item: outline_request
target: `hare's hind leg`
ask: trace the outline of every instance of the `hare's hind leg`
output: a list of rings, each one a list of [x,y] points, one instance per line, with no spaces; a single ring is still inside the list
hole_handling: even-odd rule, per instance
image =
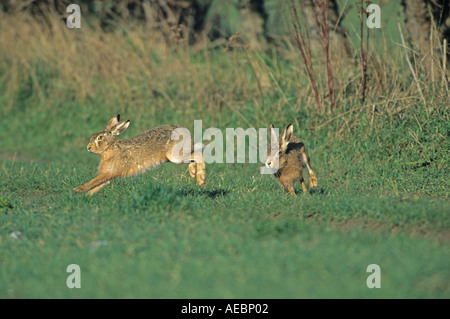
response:
[[[307,167],[309,175],[309,181],[310,185],[312,188],[316,188],[318,184],[316,176],[310,165],[309,160],[309,156],[308,158]]]
[[[310,186],[313,188],[317,187],[318,184],[316,176],[310,164],[310,158],[308,154],[306,152],[304,148],[302,148],[301,152],[303,161],[306,166],[307,169],[310,177],[309,180]],[[302,185],[303,187],[303,183],[302,181]]]
[[[311,169],[309,172],[310,179],[309,182],[310,180],[310,185],[312,188],[316,188],[318,184],[317,179],[313,170]]]
[[[201,151],[196,151],[189,154],[180,156],[174,156],[171,151],[168,153],[167,158],[170,162],[178,163],[185,162],[189,162],[189,173],[192,178],[196,178],[199,185],[204,185],[206,177],[206,173],[205,162]]]
[[[201,152],[193,152],[191,155],[191,160],[194,161],[189,164],[189,172],[191,176],[191,177],[196,178],[199,185],[203,185],[205,183],[206,177],[206,169],[205,162],[203,156]]]
[[[190,163],[188,167],[189,167],[189,172],[191,177],[194,178],[196,177],[197,171],[197,163],[193,162],[191,163]]]

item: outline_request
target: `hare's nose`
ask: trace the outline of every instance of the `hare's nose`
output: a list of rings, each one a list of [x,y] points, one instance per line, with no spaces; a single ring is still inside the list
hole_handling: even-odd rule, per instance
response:
[[[90,153],[92,151],[92,147],[88,146],[87,149]]]
[[[271,168],[272,164],[272,161],[270,160],[266,162],[266,166],[269,168]]]

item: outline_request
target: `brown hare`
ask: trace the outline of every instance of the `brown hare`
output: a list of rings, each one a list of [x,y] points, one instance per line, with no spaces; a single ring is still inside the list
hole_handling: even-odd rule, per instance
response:
[[[303,141],[299,138],[293,135],[293,124],[286,125],[279,138],[275,135],[274,127],[272,123],[269,128],[270,129],[271,143],[276,146],[275,150],[271,150],[271,145],[268,146],[268,155],[265,166],[274,171],[274,175],[282,186],[293,195],[296,195],[293,188],[294,184],[298,181],[301,182],[304,193],[307,194],[307,188],[303,176],[303,171],[305,167],[308,169],[310,186],[314,189],[317,185],[317,179],[314,172],[311,167],[310,162],[310,158],[307,153]]]
[[[98,132],[92,136],[87,146],[87,150],[92,153],[99,155],[101,160],[98,170],[98,175],[84,185],[74,188],[73,191],[78,192],[87,192],[92,195],[108,184],[113,180],[120,177],[126,177],[143,172],[168,161],[177,163],[186,162],[190,162],[189,167],[189,172],[192,177],[197,179],[197,183],[202,186],[205,182],[206,175],[205,164],[201,150],[197,147],[190,153],[186,155],[180,155],[173,151],[175,146],[179,141],[173,138],[172,132],[178,128],[187,130],[179,126],[171,124],[160,126],[128,139],[118,140],[114,138],[128,128],[130,121],[119,122],[120,116],[118,113],[107,124],[105,130]],[[194,146],[191,139],[191,147]]]

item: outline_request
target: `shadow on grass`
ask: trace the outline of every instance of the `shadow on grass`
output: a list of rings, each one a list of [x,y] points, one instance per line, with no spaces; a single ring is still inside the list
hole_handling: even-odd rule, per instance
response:
[[[154,196],[158,196],[162,195],[167,196],[168,194],[172,194],[181,197],[194,197],[203,196],[212,199],[223,197],[229,195],[231,191],[227,189],[225,189],[218,187],[210,188],[212,187],[207,188],[203,186],[193,187],[186,186],[174,185],[163,184],[155,183],[157,184],[150,183],[138,190],[138,193],[145,194],[145,193],[149,194],[150,193]]]
[[[321,188],[309,189],[309,193],[313,195],[328,195],[330,192],[328,188],[327,188],[319,187]]]
[[[180,195],[185,196],[205,196],[212,199],[219,197],[223,197],[228,195],[231,191],[224,189],[217,189],[211,190],[199,189],[201,190],[195,189],[182,189],[184,190],[180,190],[174,191]]]
[[[312,195],[316,196],[318,195],[322,195],[322,196],[330,194],[330,192],[329,188],[319,187],[319,188],[312,189],[314,188],[308,188],[308,195]],[[305,195],[303,189],[302,190],[301,186],[296,186],[294,189],[294,190],[297,195],[297,196],[304,195]],[[284,192],[288,193],[287,191]]]

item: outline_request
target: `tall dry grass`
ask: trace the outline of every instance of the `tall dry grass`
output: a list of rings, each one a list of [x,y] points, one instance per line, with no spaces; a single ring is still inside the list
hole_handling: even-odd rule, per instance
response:
[[[25,12],[19,12],[14,15],[3,14],[0,19],[0,46],[1,50],[0,69],[0,90],[5,98],[2,102],[2,113],[5,114],[17,107],[15,97],[27,85],[35,98],[42,105],[51,100],[59,100],[76,99],[83,103],[99,96],[103,97],[106,104],[117,103],[117,97],[122,105],[133,105],[138,108],[152,100],[157,101],[159,107],[188,110],[193,107],[208,111],[220,109],[228,104],[233,108],[232,96],[251,96],[258,90],[240,68],[249,58],[241,59],[238,52],[222,53],[222,58],[218,64],[209,49],[205,49],[193,55],[183,38],[185,34],[179,27],[170,29],[171,36],[167,37],[164,33],[144,25],[127,26],[112,32],[104,32],[93,24],[83,21],[81,29],[68,29],[57,12],[49,12],[45,24],[35,19]],[[259,59],[251,60],[260,75],[264,62]]]
[[[44,68],[46,72],[53,74],[56,86],[52,92],[57,94],[57,82],[62,86],[68,85],[74,88],[78,97],[84,99],[90,95],[96,94],[97,84],[103,81],[109,81],[112,87],[125,92],[130,92],[130,87],[123,74],[127,74],[137,79],[151,79],[154,71],[154,64],[148,57],[147,52],[151,50],[159,50],[160,56],[164,56],[166,48],[149,34],[133,32],[129,33],[126,38],[114,33],[105,33],[92,27],[84,26],[80,29],[68,29],[56,14],[47,20],[51,25],[45,25],[25,13],[19,13],[15,16],[5,15],[0,20],[0,42],[3,58],[1,63],[2,71],[1,84],[11,96],[19,88],[26,77],[30,77],[34,89],[41,98],[46,94],[40,84],[39,77],[36,73],[38,68]]]
[[[290,121],[297,125],[305,114],[317,118],[314,125],[318,127],[335,118],[344,118],[351,114],[359,114],[362,110],[369,113],[372,118],[376,109],[385,114],[391,114],[421,100],[410,77],[409,70],[405,67],[401,49],[389,53],[385,46],[384,51],[369,46],[367,73],[367,87],[365,104],[361,105],[360,98],[361,73],[358,65],[348,62],[347,58],[331,51],[337,109],[320,115],[314,105],[314,95],[298,52],[287,39],[281,42],[269,54],[249,48],[243,42],[241,47],[224,52],[226,40],[223,47],[209,48],[208,43],[200,49],[188,46],[185,38],[188,33],[181,27],[162,30],[146,25],[127,25],[112,32],[105,32],[88,21],[83,20],[81,29],[68,29],[57,12],[47,12],[46,23],[40,22],[25,12],[18,12],[13,15],[3,14],[0,18],[0,80],[1,112],[4,117],[20,106],[18,96],[23,90],[28,91],[37,107],[54,107],[55,101],[77,100],[89,110],[100,100],[114,112],[131,110],[145,112],[154,117],[163,110],[168,114],[167,119],[179,119],[183,124],[195,118],[209,118],[208,126],[222,127],[236,123],[249,126],[262,127],[273,121],[282,123]],[[430,89],[424,84],[424,95],[443,105],[448,98],[446,90]],[[325,68],[316,68],[317,85],[320,92],[326,92],[327,74]],[[323,57],[313,55],[312,64],[322,63]],[[172,32],[168,38],[166,32]]]

